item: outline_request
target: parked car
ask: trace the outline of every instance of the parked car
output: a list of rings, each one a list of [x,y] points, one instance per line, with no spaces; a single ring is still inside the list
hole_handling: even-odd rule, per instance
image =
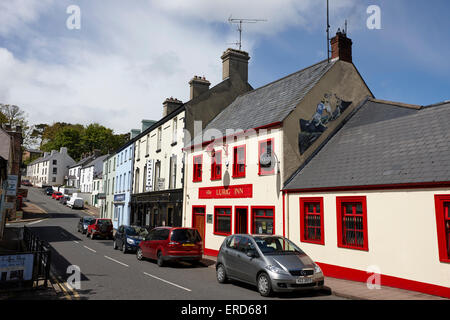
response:
[[[44,189],[44,191],[46,194],[46,195],[50,196],[52,195],[54,191],[52,187],[46,187],[48,188]]]
[[[65,195],[61,192],[55,191],[57,192],[53,192],[52,194],[52,198],[56,200],[58,200]]]
[[[83,234],[84,234],[87,232],[88,226],[94,222],[95,222],[96,219],[94,217],[88,216],[84,216],[86,217],[81,217],[78,223],[77,227],[77,231]]]
[[[115,250],[120,249],[124,254],[130,251],[135,252],[139,246],[140,242],[148,235],[147,229],[137,226],[129,226],[121,225],[117,230],[114,236],[114,240],[113,247]]]
[[[203,252],[202,239],[197,229],[189,228],[157,227],[159,228],[152,229],[139,245],[136,255],[138,260],[141,260],[145,258],[152,259],[156,259],[158,266],[162,267],[168,261],[189,261],[197,264],[202,258]]]
[[[67,203],[71,198],[71,197],[66,195],[62,197],[59,199],[59,200],[61,204],[66,205]]]
[[[298,290],[313,289],[322,289],[324,285],[324,276],[319,266],[298,247],[292,242],[286,238],[280,236],[266,235],[250,235],[239,234],[229,236],[225,239],[219,251],[216,264],[216,275],[219,283],[225,283],[228,279],[232,279],[258,286],[257,287],[259,292],[262,296],[269,296],[274,292],[289,292]]]
[[[95,219],[95,222],[94,222],[89,225],[86,233],[87,237],[91,237],[91,239],[93,239],[97,236],[99,236],[103,238],[113,239],[113,225],[111,219]]]
[[[82,198],[72,197],[67,202],[67,206],[73,209],[83,209],[84,207],[84,200]]]
[[[28,186],[31,187],[33,186],[31,182],[28,180],[22,180],[21,184],[24,186]]]

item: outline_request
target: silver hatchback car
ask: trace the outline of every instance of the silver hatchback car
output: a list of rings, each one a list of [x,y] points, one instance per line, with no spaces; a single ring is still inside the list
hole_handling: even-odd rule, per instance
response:
[[[248,283],[257,286],[259,293],[263,296],[269,296],[274,292],[290,292],[298,290],[313,289],[322,289],[324,285],[324,276],[319,266],[297,246],[289,240],[281,236],[269,235],[257,235],[237,234],[226,237],[221,247],[217,258],[216,269],[216,275],[219,283],[225,283],[228,279],[232,279]]]

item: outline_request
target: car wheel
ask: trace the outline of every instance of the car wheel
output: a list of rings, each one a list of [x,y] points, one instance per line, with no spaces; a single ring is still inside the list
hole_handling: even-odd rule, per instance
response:
[[[95,236],[94,237],[94,233],[91,233],[91,239],[94,240]]]
[[[90,235],[88,231],[86,231],[86,237],[90,237]]]
[[[141,261],[142,260],[144,259],[142,249],[140,248],[139,247],[136,253],[137,260]]]
[[[163,258],[162,252],[160,250],[157,255],[157,264],[159,267],[163,267],[165,264]]]
[[[117,240],[114,240],[113,245],[113,249],[115,250],[119,249],[118,248],[116,241]]]
[[[123,250],[122,251],[124,254],[128,252],[128,249],[125,243],[123,246]]]
[[[272,288],[271,283],[269,276],[265,273],[261,273],[258,277],[257,282],[257,287],[259,292],[263,297],[267,297],[271,296],[272,292]]]
[[[216,277],[219,283],[226,283],[228,279],[226,273],[225,267],[221,264],[219,264],[216,270]]]

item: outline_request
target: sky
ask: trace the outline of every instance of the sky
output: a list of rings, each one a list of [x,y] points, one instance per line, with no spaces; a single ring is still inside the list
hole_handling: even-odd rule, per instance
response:
[[[228,22],[228,18],[263,19],[267,21],[244,25],[242,49],[250,53],[249,82],[255,89],[327,58],[326,35],[326,0],[320,0],[128,0],[0,0],[0,103],[17,105],[26,111],[30,124],[62,122],[88,124],[96,122],[113,129],[117,133],[125,133],[134,128],[141,128],[141,119],[158,120],[162,115],[162,102],[169,97],[189,101],[189,81],[194,75],[205,76],[213,86],[222,80],[222,63],[220,57],[228,47],[234,48],[239,36],[235,26]],[[330,32],[332,36],[348,22],[348,35],[353,41],[353,61],[376,98],[422,105],[432,104],[450,99],[450,20],[448,16],[450,4],[449,0],[330,0]],[[367,22],[374,12],[366,12],[371,4],[380,7],[380,29],[368,29]],[[74,20],[70,9],[74,4],[80,9],[80,20]],[[80,29],[68,28],[68,22],[79,22]]]

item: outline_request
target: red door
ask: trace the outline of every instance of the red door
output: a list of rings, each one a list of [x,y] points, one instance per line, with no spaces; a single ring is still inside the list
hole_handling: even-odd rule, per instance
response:
[[[199,232],[202,239],[203,247],[204,249],[205,243],[205,208],[204,206],[202,207],[194,207],[193,210],[193,220],[192,227],[197,229]]]

